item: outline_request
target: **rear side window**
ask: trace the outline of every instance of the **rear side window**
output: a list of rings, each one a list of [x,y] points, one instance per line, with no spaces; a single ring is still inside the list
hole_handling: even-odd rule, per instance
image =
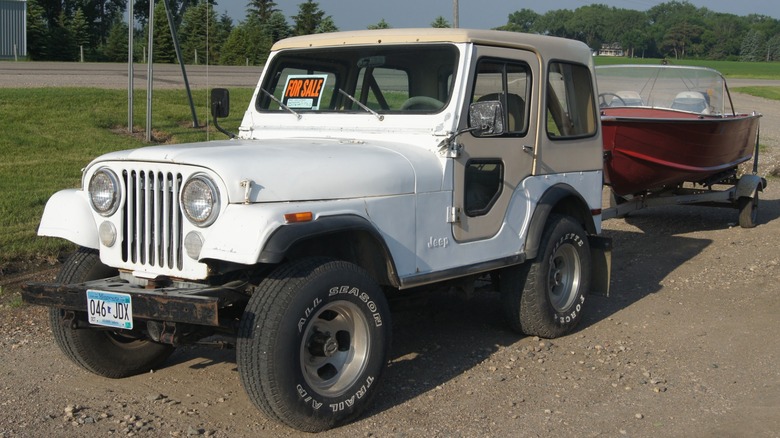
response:
[[[590,71],[586,66],[559,62],[551,62],[549,69],[547,87],[547,136],[554,139],[584,137],[595,135],[597,128],[597,117]]]

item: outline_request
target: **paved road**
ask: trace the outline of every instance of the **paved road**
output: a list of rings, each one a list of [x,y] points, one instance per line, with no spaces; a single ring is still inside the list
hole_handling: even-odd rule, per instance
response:
[[[70,87],[97,87],[123,89],[127,87],[128,80],[127,63],[75,63],[53,62],[0,62],[0,88],[61,86]],[[234,87],[255,87],[261,72],[261,67],[253,66],[246,67],[238,66],[216,66],[188,65],[186,69],[191,88]],[[155,81],[154,88],[184,88],[184,83],[179,65],[163,64],[155,64],[153,75]],[[742,79],[728,79],[730,88],[752,85],[761,85],[780,86],[780,80]],[[147,65],[135,63],[134,88],[145,89],[147,81]]]
[[[128,66],[123,63],[74,63],[52,62],[10,62],[0,62],[0,88],[35,87],[94,87],[123,89],[128,87]],[[253,66],[246,67],[236,66],[214,66],[190,65],[185,67],[191,88],[234,87],[255,87],[261,72],[261,67]],[[178,65],[164,64],[155,64],[153,73],[154,81],[154,88],[184,88],[184,83],[181,70]],[[143,64],[134,64],[134,89],[145,89],[147,84],[147,66]]]

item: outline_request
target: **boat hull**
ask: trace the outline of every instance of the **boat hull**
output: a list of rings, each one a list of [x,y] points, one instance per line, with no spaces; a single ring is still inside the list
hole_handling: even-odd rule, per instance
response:
[[[605,181],[617,195],[639,194],[679,185],[684,182],[704,182],[714,175],[728,171],[753,157],[760,114],[739,114],[727,116],[710,116],[659,108],[620,107],[616,108],[602,108],[602,131],[605,156]]]

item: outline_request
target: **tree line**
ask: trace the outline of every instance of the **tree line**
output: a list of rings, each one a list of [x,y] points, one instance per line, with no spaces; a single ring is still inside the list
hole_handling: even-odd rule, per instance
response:
[[[604,44],[621,46],[627,56],[683,59],[688,58],[752,61],[780,61],[780,20],[763,15],[738,16],[696,7],[688,2],[676,0],[659,4],[643,12],[594,4],[572,10],[560,9],[539,14],[530,9],[522,9],[510,14],[506,24],[496,29],[542,34],[581,40],[597,51]],[[259,65],[264,62],[273,43],[289,36],[338,31],[332,16],[326,14],[314,0],[308,0],[298,5],[298,13],[288,20],[272,0],[248,0],[245,18],[236,24],[227,14],[218,15],[215,11],[216,0],[157,0],[154,9],[154,62],[177,62],[164,1],[168,3],[185,63],[219,65]],[[83,57],[88,61],[126,61],[128,49],[127,0],[28,0],[27,24],[29,57],[34,60],[76,61]],[[149,17],[149,0],[129,0],[133,2],[134,57],[137,62],[145,60]],[[446,19],[440,15],[431,22],[431,27],[451,27]],[[391,24],[382,19],[378,23],[366,26],[370,29],[391,28]]]
[[[681,59],[689,58],[744,61],[780,61],[780,20],[763,15],[752,14],[745,16],[715,12],[705,7],[698,8],[687,1],[671,1],[659,4],[645,11],[639,11],[596,4],[580,7],[573,11],[561,9],[539,14],[529,9],[522,9],[509,15],[507,24],[498,28],[503,30],[544,34],[580,40],[597,52],[604,44],[615,44],[622,48],[626,56]]]

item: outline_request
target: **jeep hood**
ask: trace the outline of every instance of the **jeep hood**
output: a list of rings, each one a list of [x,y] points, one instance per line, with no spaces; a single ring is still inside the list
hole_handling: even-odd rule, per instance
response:
[[[415,166],[436,166],[418,174],[439,176],[437,183],[441,184],[441,168],[433,153],[409,146],[403,148],[415,157],[411,160],[394,145],[392,150],[389,144],[353,140],[305,139],[255,140],[230,140],[187,144],[155,146],[106,154],[95,160],[91,165],[111,161],[125,161],[187,165],[209,169],[221,179],[227,189],[230,203],[244,202],[245,192],[241,181],[252,180],[250,202],[306,201],[395,195],[414,193],[417,186]]]

